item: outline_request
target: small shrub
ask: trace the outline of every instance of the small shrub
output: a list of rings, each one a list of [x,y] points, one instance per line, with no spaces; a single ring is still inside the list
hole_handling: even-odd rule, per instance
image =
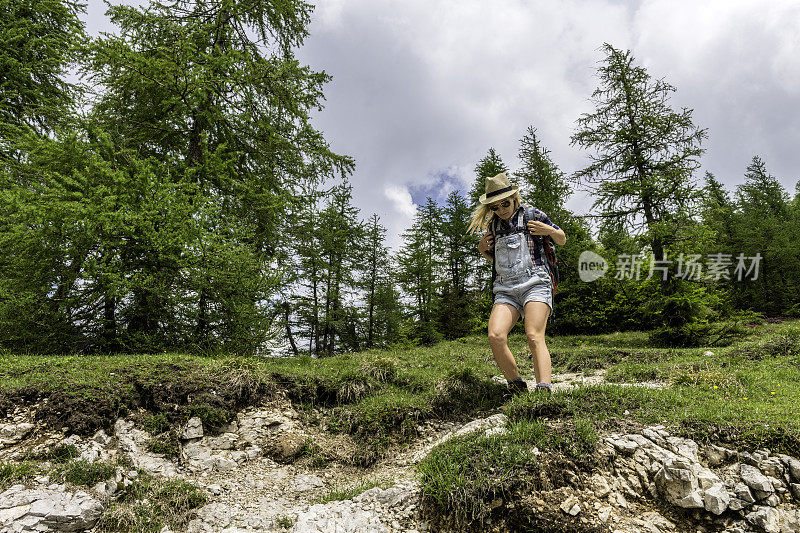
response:
[[[180,456],[180,443],[177,432],[174,430],[170,430],[149,440],[146,447],[148,451],[158,454],[162,454],[170,458],[176,458]]]
[[[75,461],[67,463],[63,469],[57,473],[57,477],[61,478],[65,481],[75,485],[92,486],[102,481],[104,481],[114,476],[115,472],[114,466],[98,462],[92,463],[85,461]]]
[[[39,468],[33,463],[26,461],[19,463],[8,463],[0,462],[0,493],[9,486],[27,481],[39,474]]]
[[[275,515],[274,521],[275,520],[276,525],[284,529],[289,529],[295,524],[295,519],[287,515],[283,514]]]
[[[323,453],[319,445],[310,438],[308,438],[304,443],[298,455],[301,457],[305,457],[310,458],[312,468],[320,468],[329,464],[330,460]]]
[[[200,402],[195,404],[190,404],[187,409],[189,417],[197,417],[201,419],[204,427],[213,432],[218,430],[224,426],[227,422],[228,418],[227,412],[223,409],[216,407],[204,402]]]
[[[157,479],[141,472],[139,477],[129,486],[123,489],[118,498],[101,517],[95,527],[99,531],[131,531],[158,532],[167,524],[173,529],[184,528],[190,517],[191,511],[207,502],[207,496],[195,486],[182,480],[171,480]]]
[[[152,435],[157,435],[167,431],[170,429],[171,425],[165,413],[157,413],[157,414],[145,416],[143,422],[143,428]]]
[[[208,498],[203,491],[194,485],[183,480],[169,480],[155,490],[152,495],[152,502],[156,509],[161,513],[166,515],[185,514],[189,511],[205,504]]]
[[[386,483],[376,478],[367,479],[363,478],[354,484],[345,486],[338,485],[331,488],[327,493],[316,499],[314,503],[319,503],[324,504],[333,501],[338,501],[349,500],[361,494],[366,491],[375,487],[387,487]]]
[[[649,336],[650,341],[653,346],[662,347],[697,347],[703,345],[712,328],[709,324],[699,323],[689,323],[674,327],[668,326],[660,327],[651,332]]]
[[[44,450],[36,453],[29,454],[28,459],[40,461],[49,461],[57,463],[65,463],[81,455],[75,445],[66,445],[60,444],[48,450]]]

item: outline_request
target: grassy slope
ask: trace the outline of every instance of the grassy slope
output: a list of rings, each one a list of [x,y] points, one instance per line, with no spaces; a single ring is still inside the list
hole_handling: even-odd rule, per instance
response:
[[[555,366],[564,371],[607,367],[607,379],[613,382],[634,382],[657,379],[669,383],[666,389],[624,387],[612,383],[546,395],[530,394],[516,398],[508,405],[509,433],[499,436],[486,437],[474,435],[452,440],[432,453],[420,466],[423,500],[432,516],[442,517],[448,525],[468,529],[491,519],[505,521],[506,529],[545,530],[559,524],[568,530],[583,531],[580,527],[558,522],[565,519],[558,511],[545,517],[524,506],[524,496],[534,489],[581,486],[582,480],[576,472],[589,473],[597,461],[590,455],[602,430],[620,429],[633,425],[658,423],[668,425],[672,432],[699,440],[720,441],[728,446],[751,449],[764,446],[796,456],[800,456],[800,419],[797,415],[800,390],[800,321],[774,325],[764,324],[755,329],[752,336],[726,348],[711,348],[715,355],[702,355],[709,348],[664,350],[646,348],[643,333],[612,334],[595,337],[564,337],[548,342]],[[514,508],[492,507],[491,502],[519,502]],[[534,446],[543,453],[532,454]]]
[[[601,430],[620,428],[630,424],[662,423],[683,434],[749,448],[763,446],[800,456],[800,419],[796,400],[800,395],[800,321],[758,325],[750,337],[726,348],[712,348],[713,356],[702,355],[707,349],[648,349],[645,333],[634,332],[592,336],[565,336],[548,339],[555,372],[607,369],[609,384],[543,396],[531,394],[515,399],[507,406],[512,429],[506,436],[455,438],[421,465],[424,497],[429,509],[466,524],[490,516],[490,501],[528,490],[546,458],[529,453],[535,446],[558,457],[561,472],[591,467],[585,461]],[[305,357],[282,359],[232,358],[217,359],[179,354],[44,357],[27,355],[0,355],[0,411],[10,412],[15,404],[48,398],[38,415],[47,425],[87,434],[112,424],[116,417],[142,407],[173,424],[198,414],[212,429],[232,417],[237,409],[283,391],[307,413],[322,407],[330,430],[348,432],[364,445],[364,453],[357,454],[366,465],[379,456],[391,443],[415,437],[417,421],[432,418],[462,418],[499,407],[507,401],[502,388],[488,378],[497,374],[485,337],[473,337],[426,348],[401,348],[319,359]],[[525,375],[533,375],[524,335],[512,335],[509,343]],[[656,379],[668,382],[669,388],[658,390],[615,386],[612,382],[633,382]]]

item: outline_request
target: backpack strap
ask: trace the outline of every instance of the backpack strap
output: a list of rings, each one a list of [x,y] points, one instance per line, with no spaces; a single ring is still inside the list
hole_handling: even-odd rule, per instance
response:
[[[535,238],[540,238],[542,243],[542,250],[544,254],[545,263],[552,282],[552,293],[553,299],[558,287],[556,276],[552,269],[557,268],[555,252],[551,237],[547,236],[531,235]],[[529,220],[539,220],[534,214],[533,207],[525,207],[524,212],[523,222],[526,235],[528,232],[527,224]],[[549,321],[553,316],[552,312],[549,317]]]
[[[519,212],[517,216],[517,231],[524,232],[522,233],[527,233],[527,208],[525,208]]]

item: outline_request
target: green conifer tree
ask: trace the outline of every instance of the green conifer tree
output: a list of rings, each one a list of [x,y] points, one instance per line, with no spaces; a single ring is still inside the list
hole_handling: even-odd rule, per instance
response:
[[[434,321],[437,298],[442,280],[441,269],[442,259],[440,255],[441,243],[441,230],[442,221],[439,208],[429,196],[426,203],[417,207],[417,211],[412,227],[403,234],[403,245],[397,256],[398,268],[398,281],[411,300],[410,308],[411,312],[412,335],[424,343],[433,343],[440,339]]]

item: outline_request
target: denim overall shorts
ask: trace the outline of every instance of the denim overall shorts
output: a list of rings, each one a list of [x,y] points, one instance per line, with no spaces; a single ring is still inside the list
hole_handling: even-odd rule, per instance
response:
[[[494,250],[494,266],[496,273],[495,280],[493,285],[494,303],[505,303],[514,306],[524,319],[524,307],[527,302],[534,301],[547,303],[552,315],[553,307],[553,301],[552,281],[546,265],[534,265],[531,256],[528,241],[524,232],[517,232],[495,239]],[[523,228],[523,215],[521,211],[518,216],[517,227]]]

